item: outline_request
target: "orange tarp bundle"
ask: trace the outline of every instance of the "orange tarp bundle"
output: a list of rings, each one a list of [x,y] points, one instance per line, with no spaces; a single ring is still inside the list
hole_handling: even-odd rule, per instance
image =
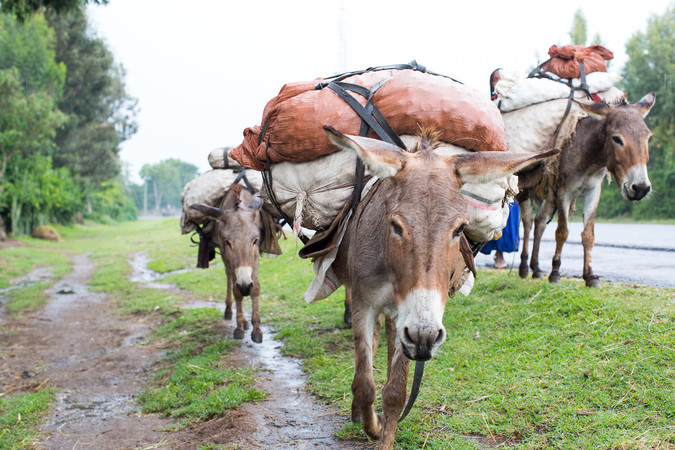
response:
[[[584,70],[586,74],[593,72],[607,72],[607,67],[605,61],[613,59],[613,53],[606,48],[600,45],[593,45],[589,47],[585,47],[580,45],[571,45],[559,47],[553,44],[548,53],[551,58],[542,65],[541,69],[545,71],[554,73],[563,78],[571,79],[580,77],[580,69],[579,62],[582,61],[584,66]]]
[[[345,78],[342,82],[354,84],[370,89],[382,80],[386,80],[384,85],[374,93],[373,102],[398,135],[416,134],[421,126],[433,125],[441,131],[441,140],[476,151],[507,151],[503,120],[497,108],[487,98],[473,89],[445,77],[408,69],[388,69],[367,72]],[[271,163],[285,161],[300,162],[313,160],[318,157],[338,150],[328,139],[323,129],[323,125],[329,125],[346,134],[359,135],[362,120],[358,114],[330,88],[314,89],[319,83],[330,80],[317,79],[307,82],[286,84],[275,98],[269,101],[263,112],[262,125],[244,130],[244,142],[230,152],[230,156],[244,166],[257,170],[266,170],[268,157]],[[349,92],[362,106],[367,100],[360,95]],[[268,125],[262,140],[260,134],[267,121]],[[369,137],[378,138],[371,130]]]

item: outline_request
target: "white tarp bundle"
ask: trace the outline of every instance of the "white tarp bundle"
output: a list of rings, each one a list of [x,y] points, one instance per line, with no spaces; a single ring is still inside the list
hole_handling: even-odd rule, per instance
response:
[[[570,89],[567,85],[560,82],[544,78],[529,78],[518,72],[500,69],[501,78],[496,84],[497,99],[495,101],[502,112],[509,112],[532,105],[556,99],[565,99],[569,97]],[[611,88],[621,79],[620,75],[608,72],[593,72],[585,76],[590,94],[606,91]],[[581,82],[578,78],[571,81],[575,88],[580,88]],[[587,95],[582,91],[575,91],[575,98],[582,98]],[[549,74],[552,78],[561,79],[556,74]]]
[[[235,160],[229,156],[229,152],[233,149],[229,147],[221,147],[215,149],[210,152],[208,156],[208,160],[210,165],[213,169],[224,169],[241,170],[243,167]]]
[[[216,206],[225,195],[230,186],[240,173],[232,170],[222,169],[216,169],[206,172],[187,183],[183,189],[181,197],[183,209],[180,222],[182,235],[196,230],[198,225],[203,224],[207,222],[206,218],[198,211],[190,208],[191,204],[203,204],[211,206]],[[253,188],[259,191],[262,185],[262,177],[260,172],[249,169],[246,172],[246,176]]]
[[[355,182],[355,172],[356,154],[349,150],[342,150],[308,162],[298,163],[286,162],[276,163],[271,166],[273,192],[280,207],[286,216],[298,222],[305,228],[319,230],[328,228],[345,204],[351,198]],[[509,211],[508,203],[512,201],[517,189],[517,177],[512,175],[496,182],[485,184],[465,184],[461,191],[465,197],[471,222],[466,229],[467,236],[478,242],[484,242],[498,238],[506,223]],[[445,144],[435,151],[451,155],[469,153],[466,149],[450,144]],[[409,149],[414,146],[416,137],[404,135],[400,137]],[[270,196],[265,185],[260,195],[269,202]]]

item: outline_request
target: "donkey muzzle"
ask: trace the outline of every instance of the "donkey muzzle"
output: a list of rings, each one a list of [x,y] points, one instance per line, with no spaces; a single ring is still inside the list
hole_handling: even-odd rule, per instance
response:
[[[651,192],[651,184],[642,182],[644,183],[634,183],[629,187],[624,184],[624,188],[627,200],[634,201],[640,200],[644,197]]]
[[[252,267],[248,266],[238,267],[235,272],[235,286],[236,288],[242,296],[248,296],[253,288],[252,271]]]
[[[431,359],[438,347],[445,341],[446,331],[442,323],[443,311],[443,296],[437,291],[418,289],[408,294],[405,301],[399,308],[399,316],[397,322],[398,338],[405,356],[411,360],[424,361]]]

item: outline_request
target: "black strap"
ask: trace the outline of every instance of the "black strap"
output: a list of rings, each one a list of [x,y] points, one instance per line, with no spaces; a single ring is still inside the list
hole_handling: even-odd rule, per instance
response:
[[[399,423],[403,421],[411,409],[419,393],[419,389],[421,385],[421,381],[423,376],[425,361],[416,361],[414,376],[410,394],[408,401],[402,414],[398,421]]]
[[[237,176],[234,181],[233,184],[239,183],[242,179],[243,180],[247,190],[252,194],[255,194],[255,190],[253,186],[251,184],[246,176],[246,170],[242,169]]]
[[[223,150],[223,156],[224,164],[223,169],[227,169],[229,168],[228,153],[229,150],[226,146]]]

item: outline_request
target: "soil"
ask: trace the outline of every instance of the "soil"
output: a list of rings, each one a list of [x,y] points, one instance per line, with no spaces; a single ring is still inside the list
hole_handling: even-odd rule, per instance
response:
[[[120,316],[105,294],[91,292],[86,288],[93,269],[87,255],[72,255],[73,271],[47,291],[49,303],[38,311],[8,321],[4,310],[0,308],[1,333],[3,345],[0,354],[0,388],[2,392],[36,391],[49,385],[57,389],[57,400],[41,430],[41,434],[34,446],[39,449],[87,448],[106,449],[139,449],[144,448],[195,449],[210,443],[224,445],[228,448],[312,449],[316,448],[353,449],[373,448],[375,443],[366,441],[342,441],[333,436],[348,419],[304,390],[305,377],[299,360],[282,357],[279,351],[281,344],[273,339],[273,331],[265,327],[263,344],[253,344],[248,336],[228,360],[233,367],[251,366],[261,369],[257,385],[268,392],[268,400],[244,405],[236,410],[225,412],[223,417],[176,432],[167,431],[172,421],[157,416],[140,414],[135,398],[153,373],[153,363],[161,359],[165,352],[160,341],[147,339],[158,318],[153,316],[133,319]],[[147,260],[143,254],[133,254],[130,261],[134,269],[132,280],[156,289],[178,290],[175,286],[159,282],[159,274],[147,270]],[[39,269],[14,283],[29,283],[52,276],[47,270]],[[222,326],[223,337],[230,339],[235,325],[230,321]],[[203,302],[189,301],[184,307],[204,306]]]

